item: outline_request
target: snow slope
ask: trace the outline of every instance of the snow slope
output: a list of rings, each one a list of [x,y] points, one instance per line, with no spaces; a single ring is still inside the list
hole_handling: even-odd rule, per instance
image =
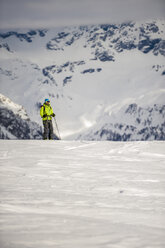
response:
[[[112,142],[50,141],[4,141],[0,140],[0,213],[1,217],[0,224],[0,247],[7,248],[82,248],[164,248],[165,246],[165,142]]]

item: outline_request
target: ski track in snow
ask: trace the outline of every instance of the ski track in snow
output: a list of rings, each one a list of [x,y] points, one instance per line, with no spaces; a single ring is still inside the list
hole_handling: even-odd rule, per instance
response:
[[[165,142],[118,142],[58,141],[18,141],[0,140],[0,236],[0,248],[143,248],[165,248],[165,242]]]

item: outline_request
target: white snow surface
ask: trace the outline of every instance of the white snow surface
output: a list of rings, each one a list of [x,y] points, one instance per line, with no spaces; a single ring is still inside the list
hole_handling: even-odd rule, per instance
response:
[[[116,142],[62,141],[0,140],[0,217],[0,247],[7,248],[121,248],[165,248],[165,142]]]

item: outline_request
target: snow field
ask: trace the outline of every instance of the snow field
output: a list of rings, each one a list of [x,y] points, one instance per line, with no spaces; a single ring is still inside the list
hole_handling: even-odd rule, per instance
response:
[[[0,247],[7,248],[78,248],[139,248],[146,247],[163,248],[165,244],[165,155],[165,142],[118,142],[46,141],[23,140],[19,141],[0,140],[0,217]]]

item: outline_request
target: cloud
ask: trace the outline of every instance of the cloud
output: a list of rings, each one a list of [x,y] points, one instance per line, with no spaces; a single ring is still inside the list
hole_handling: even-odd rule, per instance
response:
[[[85,24],[91,24],[119,22],[131,20],[144,20],[149,19],[164,18],[165,8],[165,0],[45,0],[0,0],[0,28],[42,28],[62,26],[70,25]]]

